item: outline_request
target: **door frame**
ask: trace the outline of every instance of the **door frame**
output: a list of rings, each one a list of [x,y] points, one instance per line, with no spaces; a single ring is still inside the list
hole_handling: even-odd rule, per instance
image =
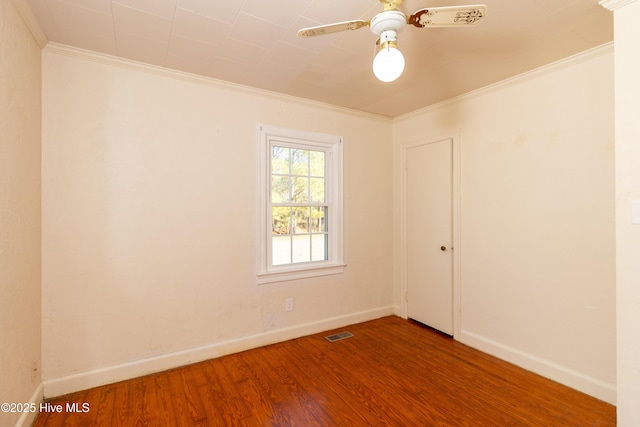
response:
[[[462,314],[460,264],[461,255],[460,234],[460,203],[461,187],[460,183],[461,145],[460,130],[436,137],[426,137],[410,142],[401,144],[401,162],[400,229],[400,309],[402,318],[408,318],[408,263],[407,214],[407,198],[406,185],[407,171],[406,167],[407,151],[412,148],[451,139],[452,147],[452,234],[453,260],[452,264],[453,324],[454,339],[460,336]]]

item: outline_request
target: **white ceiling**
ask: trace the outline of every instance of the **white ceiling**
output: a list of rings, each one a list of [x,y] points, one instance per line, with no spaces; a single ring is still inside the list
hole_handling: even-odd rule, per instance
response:
[[[598,0],[484,0],[488,7],[487,18],[477,26],[464,28],[422,28],[408,27],[398,36],[398,46],[405,56],[406,66],[404,74],[394,83],[382,83],[375,79],[371,70],[376,38],[367,27],[357,30],[305,39],[295,36],[299,28],[357,19],[369,20],[382,9],[378,0],[27,0],[47,37],[51,41],[223,80],[372,113],[394,117],[476,89],[613,40],[613,18],[611,12],[598,5]],[[483,1],[433,0],[405,0],[400,9],[407,14],[424,7],[471,4]]]

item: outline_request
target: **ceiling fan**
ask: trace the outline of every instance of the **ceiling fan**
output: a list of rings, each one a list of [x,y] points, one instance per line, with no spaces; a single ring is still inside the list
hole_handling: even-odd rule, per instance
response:
[[[297,34],[300,37],[310,37],[350,30],[356,30],[365,26],[369,26],[372,33],[379,37],[376,43],[379,47],[379,51],[376,55],[373,62],[373,71],[377,78],[384,82],[389,82],[398,78],[404,70],[404,57],[397,47],[397,36],[408,24],[419,28],[471,26],[479,23],[486,15],[487,6],[483,4],[459,6],[436,7],[420,9],[408,16],[397,9],[404,0],[380,0],[383,6],[383,11],[374,16],[370,21],[354,20],[300,29]]]

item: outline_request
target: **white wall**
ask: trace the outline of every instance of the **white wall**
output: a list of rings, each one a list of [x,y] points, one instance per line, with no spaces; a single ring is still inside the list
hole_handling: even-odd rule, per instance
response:
[[[629,1],[609,0],[601,2],[614,11],[615,51],[615,75],[616,191],[616,258],[617,300],[617,375],[618,384],[617,419],[619,427],[640,426],[640,242],[640,224],[632,224],[631,215],[631,201],[640,201],[640,129],[637,121],[640,115],[640,60],[638,53],[640,46],[640,28],[637,23],[637,17],[640,12],[640,2],[636,0]]]
[[[40,48],[12,1],[0,1],[0,8],[0,364],[0,402],[35,402],[38,398],[41,359],[40,342],[40,163],[41,137],[41,65]],[[0,412],[0,426],[17,424],[21,414]],[[28,418],[26,413],[21,420]]]
[[[255,91],[49,44],[43,54],[43,250],[43,373],[46,396],[55,395],[272,341],[392,313],[392,248],[391,125],[390,120]],[[256,125],[260,123],[344,136],[345,274],[256,286]],[[284,298],[293,296],[295,311],[286,313]]]
[[[394,203],[399,207],[401,186],[400,150],[401,145],[443,136],[460,137],[460,295],[461,317],[456,337],[466,343],[608,401],[615,402],[616,364],[615,339],[615,249],[613,90],[613,58],[611,46],[606,46],[540,70],[463,97],[397,119],[394,124]],[[395,303],[400,304],[399,259],[395,257]],[[400,253],[399,216],[396,212],[394,246]]]

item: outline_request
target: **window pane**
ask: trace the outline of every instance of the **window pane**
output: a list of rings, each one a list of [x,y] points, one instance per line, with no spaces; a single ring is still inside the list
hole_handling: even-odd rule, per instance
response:
[[[308,189],[309,182],[308,178],[304,177],[292,177],[293,185],[293,196],[292,201],[295,203],[304,203],[308,202],[309,196],[309,187]]]
[[[327,242],[328,238],[326,234],[313,234],[312,237],[312,261],[321,261],[328,260],[328,247]]]
[[[309,176],[309,150],[292,149],[291,173],[292,175]]]
[[[317,177],[325,177],[325,153],[320,151],[310,151],[310,175]]]
[[[276,265],[291,264],[291,236],[281,236],[279,237],[272,237],[272,265]]]
[[[271,171],[272,174],[289,174],[289,163],[290,149],[284,147],[272,146]]]
[[[310,235],[297,235],[292,237],[293,241],[292,250],[293,263],[305,262],[309,262],[311,260],[311,256]]]
[[[293,234],[309,233],[309,224],[310,216],[309,218],[310,208],[308,207],[293,207]]]
[[[311,233],[318,233],[325,232],[325,221],[327,206],[323,207],[312,207],[311,214]]]
[[[291,212],[291,208],[278,206],[279,207],[272,207],[272,236],[290,234],[291,230],[290,226],[291,222],[290,218]]]
[[[290,193],[289,176],[272,176],[271,193],[271,203],[281,203],[290,201]]]
[[[324,178],[310,178],[310,201],[313,203],[325,203],[325,182]]]

